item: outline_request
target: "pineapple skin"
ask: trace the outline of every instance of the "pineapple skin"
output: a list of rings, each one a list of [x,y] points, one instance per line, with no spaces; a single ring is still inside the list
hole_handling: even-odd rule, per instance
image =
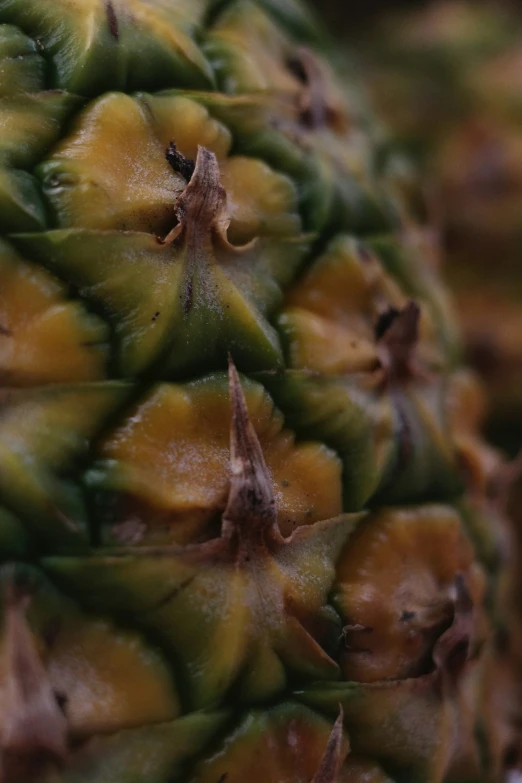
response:
[[[517,703],[509,663],[511,638],[510,527],[493,491],[504,471],[501,457],[480,440],[483,395],[474,375],[461,366],[461,349],[446,292],[433,263],[434,245],[400,190],[379,164],[382,134],[352,76],[310,13],[295,0],[0,0],[0,585],[0,782],[9,783],[373,783],[501,781],[516,740],[510,720]]]

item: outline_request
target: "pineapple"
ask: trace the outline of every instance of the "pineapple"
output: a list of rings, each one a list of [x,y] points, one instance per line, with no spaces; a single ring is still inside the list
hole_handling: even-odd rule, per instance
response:
[[[461,352],[444,289],[431,262],[430,245],[379,168],[379,130],[347,68],[333,59],[319,24],[296,0],[0,0],[0,226],[0,371],[2,378],[0,429],[0,781],[6,783],[379,783],[501,780],[517,749],[513,715],[518,699],[507,662],[517,632],[509,597],[509,529],[493,492],[502,461],[478,436],[484,401],[475,376],[460,365]]]
[[[521,413],[522,354],[519,336],[522,327],[520,262],[522,251],[522,166],[520,77],[522,62],[522,22],[512,7],[491,2],[464,0],[433,0],[425,8],[387,21],[373,50],[376,66],[371,82],[381,108],[392,127],[398,144],[420,158],[432,187],[429,206],[431,217],[443,225],[446,235],[448,277],[455,291],[468,349],[468,356],[487,384],[493,405],[487,431],[502,447],[515,454],[522,442]]]

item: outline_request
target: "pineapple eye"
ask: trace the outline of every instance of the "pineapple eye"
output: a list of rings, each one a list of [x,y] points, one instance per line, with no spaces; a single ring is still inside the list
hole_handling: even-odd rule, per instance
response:
[[[363,523],[352,537],[338,563],[338,583],[335,594],[335,604],[348,622],[343,637],[343,671],[346,679],[367,682],[404,679],[426,675],[442,665],[449,676],[459,676],[466,659],[481,645],[481,636],[485,631],[483,611],[485,576],[473,561],[473,551],[464,534],[458,515],[449,509],[425,506],[414,509],[378,512]],[[380,580],[368,580],[366,575],[380,573]],[[447,541],[451,541],[451,550],[446,551]]]
[[[185,544],[214,537],[219,532],[226,501],[229,481],[229,427],[230,413],[226,376],[216,374],[194,384],[165,384],[158,387],[142,400],[111,434],[99,444],[95,461],[84,479],[91,492],[99,525],[98,536],[105,546]],[[248,410],[252,412],[254,427],[263,445],[264,454],[270,473],[278,509],[277,524],[286,538],[298,527],[337,516],[342,510],[340,461],[333,452],[314,442],[295,444],[290,430],[283,428],[283,420],[261,385],[242,380]],[[175,455],[190,454],[190,459],[176,460]]]

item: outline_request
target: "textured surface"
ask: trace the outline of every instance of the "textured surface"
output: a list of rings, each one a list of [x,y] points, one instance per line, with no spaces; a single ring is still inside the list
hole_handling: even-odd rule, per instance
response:
[[[430,244],[380,166],[380,132],[351,79],[330,66],[320,27],[296,1],[114,0],[0,0],[0,378],[0,577],[3,593],[0,669],[1,783],[290,783],[489,781],[499,778],[511,738],[494,653],[500,632],[507,633],[502,572],[506,550],[504,519],[487,494],[500,462],[476,437],[482,400],[474,378],[459,367],[459,346],[443,287],[430,263]],[[493,717],[484,707],[493,687],[500,706]]]

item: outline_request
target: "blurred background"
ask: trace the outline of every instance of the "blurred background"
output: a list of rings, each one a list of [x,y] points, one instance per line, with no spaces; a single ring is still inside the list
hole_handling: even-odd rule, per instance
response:
[[[372,25],[378,15],[395,11],[399,9],[407,9],[411,10],[420,9],[429,5],[431,0],[310,0],[311,4],[322,13],[330,25],[334,25],[337,30],[342,29],[346,32],[351,30]],[[522,7],[522,0],[492,0],[499,6]],[[446,2],[453,2],[453,0],[446,0]],[[476,0],[479,4],[482,0]]]
[[[312,4],[323,14],[331,27],[347,33],[355,27],[359,29],[372,24],[378,14],[400,8],[408,8],[412,9],[423,4],[423,0],[313,0]]]
[[[337,36],[344,40],[343,50],[357,66],[372,102],[387,127],[385,162],[401,155],[412,164],[403,182],[404,192],[425,228],[437,237],[443,273],[451,286],[463,333],[463,354],[483,379],[488,392],[486,431],[489,438],[512,457],[522,451],[522,3],[511,0],[310,0]]]

